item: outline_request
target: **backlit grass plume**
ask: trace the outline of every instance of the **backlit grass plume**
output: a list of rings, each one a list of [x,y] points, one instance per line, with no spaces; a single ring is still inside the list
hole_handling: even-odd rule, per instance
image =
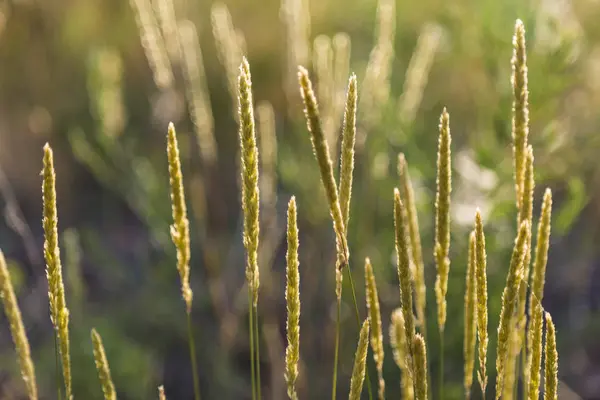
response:
[[[446,297],[450,264],[449,254],[450,238],[450,207],[451,185],[451,141],[449,121],[449,115],[445,107],[440,117],[437,162],[437,185],[435,207],[435,232],[434,255],[437,272],[435,287],[435,291],[437,306],[437,314],[440,342],[440,360],[439,377],[440,399],[444,398],[444,331],[446,319]]]
[[[304,110],[307,122],[307,126],[310,133],[313,148],[319,167],[322,182],[324,187],[330,210],[336,235],[339,256],[341,257],[341,263],[340,267],[346,264],[348,259],[348,252],[345,234],[346,231],[340,205],[337,187],[334,176],[332,163],[328,146],[323,131],[317,102],[307,70],[303,67],[299,67],[298,76],[302,98],[304,103]]]
[[[178,32],[181,49],[182,63],[182,69],[186,85],[186,91],[189,113],[194,126],[200,152],[200,156],[205,166],[211,166],[216,162],[217,156],[217,150],[216,141],[214,135],[214,119],[211,107],[203,61],[202,49],[201,49],[196,28],[193,22],[189,20],[181,20],[179,24]]]
[[[109,366],[102,341],[100,336],[95,329],[91,329],[91,337],[94,350],[93,350],[96,367],[104,396],[104,400],[116,400],[117,397],[114,385],[112,380]]]
[[[515,32],[513,38],[512,74],[511,81],[513,89],[513,113],[512,126],[513,150],[517,203],[521,201],[524,182],[525,177],[524,173],[526,160],[526,152],[529,128],[528,93],[528,80],[527,61],[525,39],[525,30],[522,20],[517,20],[515,26]]]
[[[416,334],[413,340],[415,372],[414,378],[415,384],[415,400],[428,400],[427,387],[427,362],[426,345],[424,339],[420,334]]]
[[[359,340],[355,356],[353,371],[352,372],[349,399],[352,400],[360,400],[365,376],[366,366],[366,359],[369,343],[369,321],[367,318],[364,322],[360,331]]]
[[[406,333],[403,313],[401,308],[397,308],[392,313],[389,331],[390,339],[390,343],[393,350],[394,361],[401,371],[401,384],[402,398],[405,400],[412,400],[414,396],[412,374],[408,365],[408,357],[410,344],[406,339]]]
[[[6,316],[9,322],[11,334],[17,354],[22,377],[26,387],[29,399],[34,400],[38,400],[38,393],[35,374],[35,368],[31,358],[31,354],[29,342],[26,333],[21,314],[14,291],[11,279],[3,252],[0,250],[0,296]]]
[[[157,19],[149,0],[130,0],[130,4],[135,14],[135,18],[141,41],[148,63],[153,73],[154,81],[158,88],[164,90],[172,87],[174,80],[170,62],[160,30]]]
[[[544,396],[544,400],[556,400],[557,398],[558,381],[557,377],[558,371],[558,356],[556,344],[556,337],[555,326],[549,313],[545,313],[546,326],[545,349],[545,373]]]
[[[44,255],[46,263],[46,272],[48,283],[48,290],[51,319],[54,327],[60,353],[66,398],[71,400],[72,394],[69,333],[69,313],[66,304],[58,238],[58,224],[55,182],[56,178],[52,150],[47,143],[44,147],[43,166],[42,174],[43,178],[42,192],[43,198],[43,223],[44,237]]]
[[[446,296],[450,263],[449,257],[450,235],[450,206],[451,184],[451,140],[449,122],[449,115],[444,107],[444,109],[440,118],[437,170],[437,184],[435,208],[436,212],[434,255],[437,269],[437,277],[435,285],[436,298],[438,309],[438,321],[439,329],[443,332],[446,319]]]
[[[484,398],[487,384],[487,376],[486,367],[487,363],[488,333],[488,311],[487,274],[485,242],[485,238],[481,213],[477,209],[475,223],[475,236],[476,240],[475,253],[476,284],[477,292],[476,296],[477,302],[477,327],[478,345],[479,365],[478,378],[483,396]]]
[[[533,226],[533,205],[534,183],[534,177],[533,164],[534,160],[532,147],[528,146],[526,152],[524,175],[523,187],[518,219],[519,223],[527,220],[531,229]],[[527,285],[522,285],[520,289],[518,318],[515,319],[516,332],[518,343],[518,352],[520,348],[524,339],[524,331],[526,323],[526,313]],[[530,234],[527,245],[529,250],[526,253],[523,267],[524,267],[523,275],[525,282],[529,282],[530,269],[532,236]]]
[[[413,374],[412,346],[412,342],[410,338],[413,338],[415,334],[415,328],[413,312],[412,291],[412,281],[410,268],[409,247],[409,238],[407,232],[406,212],[397,187],[394,191],[394,213],[395,235],[395,244],[398,260],[398,271],[402,309],[405,325],[405,336],[409,344],[408,348],[407,361],[411,375]]]
[[[242,189],[242,207],[244,214],[244,243],[247,253],[246,277],[252,292],[253,302],[256,306],[258,299],[259,280],[258,257],[259,233],[259,192],[258,181],[259,177],[258,164],[258,153],[254,119],[252,85],[248,61],[244,58],[240,67],[239,84],[239,106],[241,165]]]
[[[379,399],[383,400],[385,397],[385,382],[383,376],[383,364],[384,358],[383,337],[379,298],[374,273],[368,257],[365,261],[366,302],[367,302],[368,317],[371,329],[370,341],[374,359],[378,374],[378,391]]]
[[[339,192],[339,197],[341,212],[343,219],[346,236],[347,235],[349,220],[350,203],[351,199],[354,163],[354,151],[356,132],[356,117],[357,95],[357,84],[356,75],[352,74],[349,79],[346,100],[346,104],[344,116],[340,163]]]
[[[165,396],[164,386],[162,385],[158,387],[159,396],[159,400],[166,400],[166,394]]]
[[[531,312],[529,323],[528,350],[527,367],[526,376],[528,377],[527,398],[531,400],[535,400],[539,399],[540,376],[542,353],[543,316],[543,310],[541,304],[536,300],[530,304]]]
[[[463,347],[464,361],[464,385],[466,398],[470,397],[471,388],[473,380],[473,376],[475,356],[475,347],[477,330],[476,307],[477,298],[476,287],[476,237],[475,232],[471,232],[469,239],[469,246],[466,279],[464,314],[464,343]]]
[[[176,133],[174,126],[171,122],[168,127],[167,140],[167,150],[170,190],[170,194],[172,209],[173,223],[171,226],[171,238],[176,248],[177,256],[177,268],[180,278],[182,296],[186,305],[186,310],[188,337],[188,341],[193,378],[195,399],[199,400],[200,396],[195,351],[195,345],[192,332],[191,317],[193,294],[189,284],[189,279],[190,269],[189,265],[190,259],[190,245],[189,222],[187,216],[182,172]]]
[[[288,205],[287,234],[287,277],[286,290],[287,320],[286,325],[288,342],[286,352],[286,364],[285,377],[287,384],[287,391],[289,398],[293,400],[298,398],[296,392],[295,385],[298,375],[300,328],[299,324],[300,310],[299,273],[299,266],[298,251],[299,243],[298,236],[296,204],[295,197],[292,197]]]
[[[528,221],[523,221],[520,226],[518,235],[516,239],[511,259],[505,288],[502,297],[502,306],[498,330],[498,336],[496,366],[497,377],[496,384],[496,398],[498,399],[503,392],[505,366],[509,355],[511,332],[511,323],[513,315],[517,306],[519,287],[523,279],[523,263],[527,250],[527,236],[530,234]]]
[[[424,267],[420,234],[416,204],[414,192],[410,179],[407,162],[403,152],[398,155],[398,171],[400,179],[401,190],[405,205],[408,221],[408,228],[410,240],[411,258],[414,269],[414,277],[416,312],[419,326],[426,341],[426,289],[424,273]]]
[[[244,218],[244,227],[243,240],[247,254],[246,277],[248,283],[249,293],[249,325],[251,349],[252,381],[253,390],[252,397],[260,399],[260,374],[258,324],[257,308],[259,288],[258,250],[259,242],[259,186],[258,153],[254,119],[252,85],[250,70],[247,60],[244,56],[240,68],[240,73],[238,79],[239,122],[240,126],[239,133],[241,160],[242,198],[242,207]]]
[[[170,193],[172,209],[173,223],[171,227],[171,237],[177,251],[177,268],[180,278],[182,296],[186,305],[186,310],[188,314],[191,312],[193,293],[190,287],[189,282],[190,266],[189,268],[190,256],[190,247],[189,224],[184,192],[183,177],[181,167],[177,137],[174,126],[171,122],[168,128],[167,143],[168,165],[169,173]]]
[[[531,279],[531,289],[529,303],[533,304],[542,302],[545,282],[546,267],[547,263],[551,229],[552,197],[551,189],[547,188],[544,194],[538,226],[537,239],[533,269]]]

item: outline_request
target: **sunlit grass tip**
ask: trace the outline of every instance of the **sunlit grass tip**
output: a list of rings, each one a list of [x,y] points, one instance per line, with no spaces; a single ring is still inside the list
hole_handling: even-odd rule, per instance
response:
[[[528,81],[527,61],[525,39],[525,28],[522,20],[517,20],[515,26],[515,30],[513,38],[513,56],[511,61],[512,69],[511,81],[513,90],[513,109],[512,126],[513,152],[517,200],[517,204],[521,202],[523,188],[526,152],[528,138],[529,128]]]
[[[451,139],[449,121],[450,116],[444,107],[440,118],[437,163],[437,185],[435,207],[435,237],[434,254],[437,270],[437,276],[435,286],[436,298],[438,309],[438,323],[440,331],[444,330],[446,318],[446,297],[450,264],[449,256],[450,238],[450,206],[451,184]]]
[[[35,373],[35,368],[31,356],[30,346],[14,290],[3,252],[0,249],[0,297],[2,301],[5,313],[9,323],[11,334],[18,358],[21,375],[27,389],[29,400],[38,400],[38,392]]]
[[[413,353],[412,346],[413,344],[411,339],[415,334],[415,328],[413,311],[412,290],[412,280],[410,268],[410,260],[409,255],[410,251],[409,238],[407,232],[406,212],[398,188],[394,189],[394,213],[395,235],[395,244],[398,260],[398,271],[401,300],[401,304],[405,325],[405,336],[409,344],[407,358],[407,363],[412,375],[413,371],[413,363],[412,359]]]
[[[51,320],[55,329],[61,360],[65,391],[67,400],[71,399],[72,393],[69,333],[69,313],[66,304],[59,245],[58,240],[58,222],[56,198],[56,176],[54,166],[52,149],[47,143],[43,149],[44,153],[42,174],[43,180],[42,190],[43,200],[44,257],[46,262],[46,272],[48,283],[48,289]]]
[[[485,242],[485,237],[481,213],[477,209],[475,223],[475,239],[476,243],[475,248],[476,286],[477,290],[476,298],[477,300],[477,326],[478,346],[479,364],[478,379],[481,389],[484,398],[487,384],[487,375],[486,368],[487,363],[488,333],[488,313],[487,272]]]
[[[371,329],[370,341],[373,352],[373,356],[378,374],[378,391],[379,399],[383,400],[385,397],[385,382],[383,376],[384,351],[382,325],[378,292],[374,272],[370,260],[366,257],[365,264],[366,301],[367,305],[368,317]]]
[[[463,339],[464,373],[464,387],[466,397],[469,399],[472,385],[475,357],[475,348],[477,331],[476,298],[476,236],[474,230],[469,237],[469,244],[467,268],[466,279],[466,285],[464,303],[464,335]]]
[[[287,383],[287,391],[289,398],[293,400],[298,398],[296,391],[295,385],[298,375],[299,350],[300,330],[299,321],[301,308],[299,285],[300,281],[298,252],[299,244],[297,222],[297,213],[295,197],[292,197],[288,204],[287,229],[287,252],[286,256],[287,262],[286,302],[287,308],[287,320],[286,324],[288,345],[287,343],[286,354],[285,379]]]
[[[173,223],[171,227],[171,237],[177,251],[177,268],[180,278],[182,296],[186,304],[186,308],[188,315],[191,311],[193,295],[189,282],[190,270],[189,264],[190,260],[190,245],[189,222],[187,216],[187,209],[185,199],[183,178],[177,138],[174,126],[171,122],[168,127],[167,144],[168,164]]]
[[[355,356],[354,365],[352,372],[349,399],[352,400],[359,400],[361,396],[365,376],[366,366],[366,360],[369,343],[369,322],[367,318],[364,322],[360,331],[359,340]]]
[[[424,339],[420,334],[416,334],[413,340],[415,370],[414,380],[415,384],[415,400],[428,400],[427,377],[427,360],[426,345]]]
[[[401,384],[402,398],[408,400],[412,400],[414,396],[412,373],[409,368],[408,363],[409,358],[408,357],[410,344],[406,339],[406,333],[403,313],[401,308],[397,308],[392,313],[390,326],[389,330],[390,342],[393,352],[394,361],[401,371]]]
[[[238,81],[239,97],[239,106],[241,166],[242,190],[242,207],[244,215],[244,243],[247,253],[247,259],[246,276],[252,292],[254,306],[258,303],[259,278],[258,257],[259,235],[259,187],[258,152],[255,127],[251,76],[248,62],[244,56],[241,66]]]
[[[408,228],[410,240],[411,258],[414,272],[413,277],[414,278],[416,311],[418,320],[418,324],[425,339],[426,325],[426,289],[424,273],[424,267],[420,234],[415,196],[408,169],[408,165],[404,153],[398,154],[398,172],[400,179],[401,190],[405,205],[408,221]]]
[[[544,400],[556,400],[558,391],[558,356],[556,344],[556,333],[554,324],[549,313],[545,313],[546,326],[545,349],[545,377]]]
[[[109,366],[102,340],[96,329],[91,329],[91,337],[93,345],[93,350],[95,363],[105,400],[116,400],[117,397],[114,385],[112,380]]]
[[[498,330],[498,334],[496,366],[497,377],[496,384],[496,398],[498,399],[503,392],[505,373],[505,366],[509,355],[511,332],[511,325],[512,319],[518,300],[519,287],[523,280],[523,263],[527,249],[527,242],[530,231],[528,220],[521,223],[518,235],[516,239],[511,259],[505,287],[502,297],[502,306]]]
[[[346,231],[342,214],[341,209],[337,186],[334,178],[333,167],[327,142],[324,135],[318,105],[307,70],[301,66],[297,69],[301,95],[304,103],[304,110],[308,129],[311,135],[311,139],[314,153],[318,163],[321,177],[330,210],[336,236],[340,267],[346,264],[349,256],[345,234]]]

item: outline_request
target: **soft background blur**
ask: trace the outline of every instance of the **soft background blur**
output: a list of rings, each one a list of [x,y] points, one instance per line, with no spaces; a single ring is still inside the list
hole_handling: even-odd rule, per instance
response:
[[[197,27],[196,37],[189,22],[181,22],[188,39],[183,45],[196,68],[200,55],[194,40],[199,40],[204,70],[186,70],[169,24],[149,41],[164,56],[154,80],[130,3],[119,0],[11,0],[0,4],[0,202],[3,212],[0,228],[0,246],[9,260],[36,363],[38,381],[45,399],[55,398],[53,335],[48,313],[42,245],[40,173],[43,143],[50,142],[55,152],[60,230],[71,330],[74,395],[80,399],[101,399],[88,332],[96,326],[103,339],[120,399],[155,399],[157,385],[164,383],[169,399],[192,399],[184,310],[169,229],[171,221],[165,146],[167,123],[173,121],[178,131],[191,221],[193,313],[203,399],[245,399],[250,392],[244,257],[241,232],[236,106],[229,92],[241,54],[247,54],[251,66],[255,101],[261,104],[261,150],[264,154],[261,220],[261,366],[264,398],[285,399],[283,368],[285,340],[285,210],[291,194],[296,195],[299,209],[302,314],[300,398],[323,399],[330,394],[334,336],[334,240],[327,208],[295,84],[296,61],[310,67],[329,120],[330,140],[335,141],[348,74],[344,49],[351,45],[350,68],[359,77],[359,134],[349,235],[358,299],[364,305],[363,259],[371,257],[379,287],[386,335],[391,311],[399,305],[393,241],[392,192],[397,183],[397,152],[405,152],[417,194],[428,290],[430,371],[437,385],[439,346],[436,333],[432,244],[437,126],[442,107],[449,107],[453,140],[453,227],[446,335],[446,399],[462,398],[462,321],[467,239],[477,205],[484,211],[488,251],[491,338],[495,340],[500,301],[516,227],[510,139],[511,123],[511,40],[516,18],[522,18],[527,29],[531,130],[536,172],[535,221],[545,186],[554,190],[553,226],[544,305],[552,314],[558,330],[561,384],[587,399],[600,398],[600,246],[600,168],[598,164],[600,113],[600,2],[593,0],[442,0],[399,1],[379,19],[376,1],[312,0],[210,1],[174,0],[176,19],[189,19]],[[22,399],[23,392],[6,319],[0,323],[0,398]],[[357,336],[350,293],[345,287],[338,395],[346,397]],[[398,372],[388,347],[384,369],[389,398],[399,395]],[[199,105],[205,92],[212,108],[217,149],[200,151],[209,140],[213,121]],[[145,19],[156,20],[149,0],[135,0]],[[487,361],[492,372],[495,346],[492,339]],[[197,129],[190,119],[189,105],[199,115]],[[277,142],[269,141],[269,123],[273,121]],[[302,6],[309,3],[310,25]],[[274,121],[265,102],[273,104]]]

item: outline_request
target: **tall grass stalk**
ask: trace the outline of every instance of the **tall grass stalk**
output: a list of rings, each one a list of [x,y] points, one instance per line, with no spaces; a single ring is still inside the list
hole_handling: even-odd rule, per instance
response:
[[[72,399],[71,369],[69,331],[69,311],[66,306],[64,287],[60,257],[60,251],[58,243],[58,222],[55,185],[56,177],[54,166],[52,149],[47,143],[44,147],[43,168],[42,174],[43,178],[42,192],[43,196],[43,225],[45,242],[44,243],[44,255],[46,263],[46,269],[51,320],[55,329],[55,352],[60,353],[61,364],[66,396],[67,400]],[[60,388],[58,388],[59,394],[60,399]]]
[[[35,375],[35,369],[31,357],[30,345],[27,337],[21,314],[14,291],[10,275],[6,263],[3,252],[0,249],[0,297],[2,301],[5,313],[9,322],[11,334],[17,353],[21,375],[27,389],[29,400],[38,400],[38,392]]]
[[[348,271],[358,327],[361,328],[361,322],[352,275],[348,263],[349,255],[344,220],[341,209],[337,185],[335,181],[329,147],[323,131],[318,103],[307,70],[301,65],[298,69],[298,76],[300,91],[304,104],[304,110],[308,129],[310,133],[314,153],[318,163],[322,182],[330,210],[336,239],[337,258],[336,269],[336,293],[338,297],[338,302],[341,301],[342,270],[345,266]],[[372,399],[372,392],[367,369],[366,376],[369,398]],[[339,326],[336,334],[339,335]]]
[[[359,340],[356,352],[353,370],[351,380],[351,385],[350,389],[349,400],[360,400],[361,395],[366,372],[366,360],[369,343],[369,334],[370,326],[369,321],[367,318],[362,325],[360,331]]]
[[[440,363],[439,370],[440,376],[439,387],[441,400],[444,398],[444,330],[446,319],[446,297],[450,264],[449,256],[450,236],[450,206],[451,184],[451,139],[449,121],[449,116],[445,107],[440,117],[437,168],[437,185],[435,207],[436,212],[435,223],[435,236],[434,255],[436,263],[437,275],[435,286],[435,291],[438,310],[438,322],[440,341]]]
[[[356,132],[356,115],[357,93],[357,84],[356,77],[353,73],[349,78],[343,124],[343,133],[340,158],[339,195],[340,208],[344,223],[344,235],[347,240],[353,177],[354,161],[354,151]],[[341,312],[342,276],[341,265],[336,266],[336,321],[335,336],[334,365],[332,389],[332,400],[336,398],[337,378],[337,371],[339,359],[340,325]]]
[[[239,128],[241,160],[242,195],[242,205],[244,217],[244,228],[243,241],[247,254],[246,277],[248,283],[249,297],[249,319],[251,360],[253,373],[253,393],[260,400],[260,355],[258,325],[258,298],[260,281],[259,277],[258,258],[259,236],[259,185],[258,152],[255,128],[252,87],[252,83],[249,64],[244,56],[239,69],[238,85],[239,121]]]
[[[101,382],[102,389],[105,400],[116,400],[117,397],[114,385],[112,380],[109,366],[102,340],[100,336],[95,329],[92,329],[91,336],[94,350],[93,350],[95,362],[100,382]]]
[[[297,395],[295,386],[298,375],[300,328],[299,322],[300,316],[300,285],[298,250],[299,244],[297,222],[297,210],[295,197],[292,197],[288,206],[288,218],[287,241],[288,247],[286,256],[287,266],[286,296],[287,314],[287,320],[286,324],[288,345],[286,351],[286,362],[285,379],[287,383],[287,389],[288,397],[292,400],[297,400]]]
[[[176,248],[177,256],[177,267],[180,278],[182,296],[186,306],[186,311],[188,342],[190,355],[190,361],[192,369],[195,400],[199,400],[200,396],[194,339],[192,328],[191,318],[193,294],[189,283],[190,269],[189,265],[190,259],[190,245],[189,222],[187,216],[187,212],[178,143],[174,126],[171,122],[168,127],[167,140],[167,148],[170,189],[170,193],[172,208],[173,224],[171,227],[171,238]]]

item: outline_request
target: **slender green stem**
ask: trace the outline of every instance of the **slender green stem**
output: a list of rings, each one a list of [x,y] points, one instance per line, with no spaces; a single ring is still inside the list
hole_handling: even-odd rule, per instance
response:
[[[254,335],[256,351],[255,359],[256,365],[256,383],[257,399],[260,400],[261,398],[261,385],[260,362],[260,349],[259,345],[260,341],[260,338],[258,330],[258,314],[257,305],[254,305],[253,315],[254,317]]]
[[[255,369],[254,346],[254,328],[253,305],[252,307],[253,300],[251,292],[249,288],[249,295],[248,299],[249,313],[248,317],[249,321],[250,348],[251,368],[252,399],[256,400],[256,386]]]
[[[61,378],[61,369],[59,360],[58,339],[58,335],[56,329],[54,330],[55,356],[55,369],[57,392],[57,399],[60,400],[62,399],[62,395],[61,386],[62,385]]]
[[[439,331],[440,335],[440,365],[439,369],[440,373],[439,378],[439,400],[443,400],[444,396],[444,332],[445,331],[441,330]]]
[[[192,329],[191,316],[191,312],[186,312],[187,318],[187,327],[190,358],[192,369],[194,392],[195,400],[200,400],[200,393],[198,377],[198,371],[196,357],[195,345],[193,333]]]
[[[340,329],[341,307],[341,298],[338,298],[337,301],[336,330],[335,333],[335,339],[334,362],[333,372],[332,391],[332,400],[336,400],[337,378],[337,374],[339,354]]]
[[[355,310],[356,318],[359,330],[359,332],[362,326],[356,296],[352,275],[348,264],[346,264],[346,268],[348,273],[353,299]],[[370,400],[374,399],[373,398],[371,385],[368,368],[366,368],[365,374],[365,379],[367,383],[367,387]]]

